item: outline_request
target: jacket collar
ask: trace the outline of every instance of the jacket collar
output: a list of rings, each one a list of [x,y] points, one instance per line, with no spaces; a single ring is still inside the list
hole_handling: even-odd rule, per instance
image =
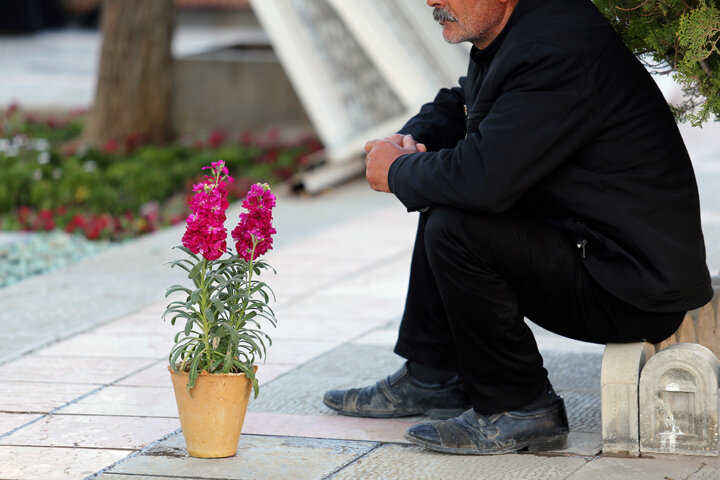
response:
[[[501,32],[485,49],[479,49],[475,46],[471,47],[470,56],[473,61],[480,63],[491,61],[495,54],[499,49],[508,33],[513,27],[517,21],[529,11],[538,0],[519,0],[511,16]]]

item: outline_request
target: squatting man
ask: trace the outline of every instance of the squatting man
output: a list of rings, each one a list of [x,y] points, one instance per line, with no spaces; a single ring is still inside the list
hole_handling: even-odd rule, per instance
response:
[[[589,0],[426,0],[448,43],[471,42],[468,71],[455,88],[443,89],[393,136],[366,143],[366,178],[373,189],[394,194],[410,212],[420,211],[405,308],[394,352],[408,360],[400,370],[369,387],[326,391],[323,403],[340,414],[378,418],[429,415],[440,420],[415,425],[406,432],[407,440],[434,451],[462,454],[493,454],[527,449],[533,451],[565,448],[569,425],[563,399],[552,389],[533,335],[524,318],[560,335],[592,343],[662,341],[678,328],[686,311],[707,303],[712,293],[700,223],[697,187],[690,160],[669,108],[654,81]]]

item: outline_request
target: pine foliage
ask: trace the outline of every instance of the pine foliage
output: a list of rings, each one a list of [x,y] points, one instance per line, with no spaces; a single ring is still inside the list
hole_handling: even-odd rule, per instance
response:
[[[673,73],[673,78],[682,85],[687,99],[681,104],[672,107],[679,122],[688,120],[694,125],[700,125],[712,117],[720,122],[720,0],[594,0],[597,7],[609,20],[631,50],[657,71],[663,73]]]

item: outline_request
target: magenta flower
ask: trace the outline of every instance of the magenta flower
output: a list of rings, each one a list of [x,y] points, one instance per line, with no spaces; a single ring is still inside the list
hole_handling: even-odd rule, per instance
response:
[[[217,260],[227,249],[226,245],[227,231],[224,225],[226,218],[225,213],[229,205],[227,198],[227,186],[232,180],[224,163],[221,159],[220,161],[212,163],[210,167],[202,168],[211,170],[212,176],[206,176],[204,181],[193,186],[194,194],[189,203],[192,212],[186,219],[187,227],[182,239],[183,245],[195,254],[201,254],[206,260]]]
[[[231,234],[236,243],[236,249],[239,256],[247,261],[252,261],[272,248],[272,235],[276,233],[276,229],[272,225],[272,209],[276,204],[276,199],[267,184],[256,183],[252,186],[242,205],[249,212],[240,214],[238,224]]]

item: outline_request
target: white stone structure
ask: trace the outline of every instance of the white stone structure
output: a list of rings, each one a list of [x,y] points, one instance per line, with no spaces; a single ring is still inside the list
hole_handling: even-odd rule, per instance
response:
[[[442,40],[440,27],[434,24],[431,8],[415,0],[253,0],[251,4],[297,93],[326,148],[330,161],[341,162],[362,156],[366,140],[391,135],[426,102],[430,101],[440,88],[453,86],[466,71],[468,46],[449,45]]]
[[[640,452],[645,453],[663,453],[716,456],[720,453],[718,433],[718,389],[720,377],[720,361],[709,349],[701,345],[692,343],[680,343],[670,346],[650,358],[642,371],[640,379]]]
[[[641,372],[648,359],[655,354],[655,347],[651,344],[643,342],[624,344],[608,344],[603,355],[601,375],[601,409],[603,454],[639,456],[639,400],[638,391]]]

